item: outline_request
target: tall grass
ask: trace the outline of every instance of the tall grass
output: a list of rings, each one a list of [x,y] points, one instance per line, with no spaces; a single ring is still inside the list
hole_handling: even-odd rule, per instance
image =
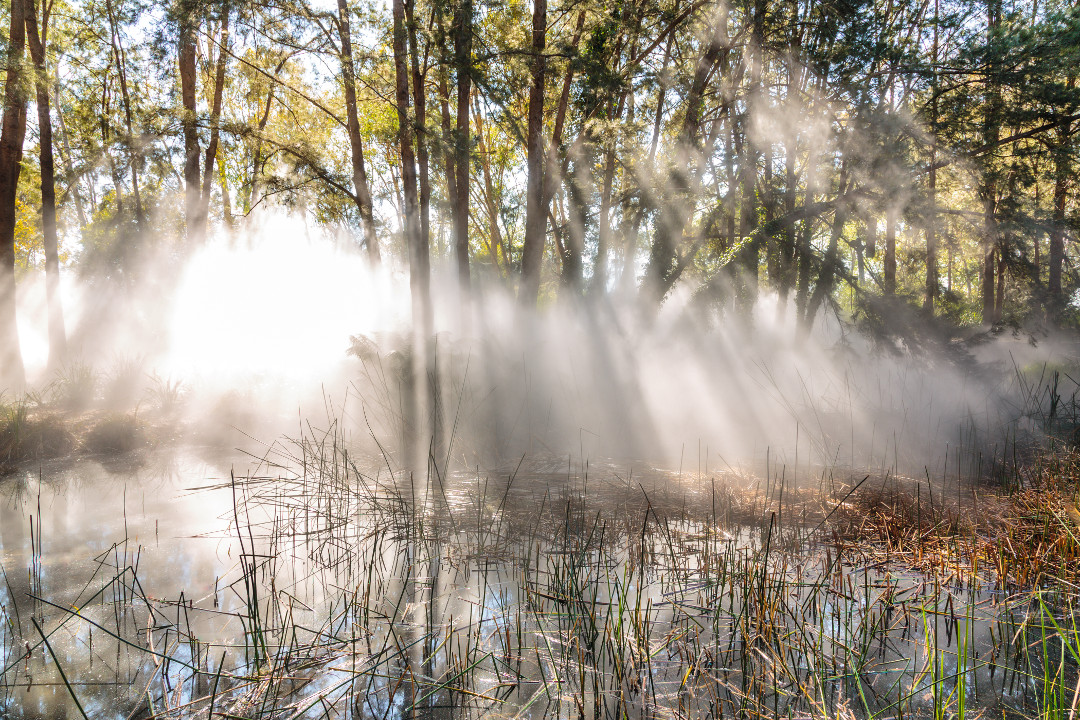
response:
[[[155,598],[140,582],[138,545],[125,540],[97,558],[96,571],[79,598],[43,598],[40,583],[29,585],[41,633],[34,633],[12,580],[6,586],[0,643],[2,711],[19,716],[26,683],[56,681],[88,715],[109,707],[147,717],[301,718],[498,717],[636,718],[773,717],[945,718],[996,715],[1071,719],[1076,713],[1080,645],[1072,574],[1044,559],[1037,572],[1021,573],[1022,552],[994,562],[971,529],[937,486],[921,485],[912,508],[897,501],[888,518],[909,523],[891,533],[855,535],[850,523],[869,507],[893,508],[873,481],[824,476],[816,489],[786,487],[782,469],[750,487],[743,478],[715,475],[707,481],[665,472],[586,466],[560,474],[530,472],[527,462],[507,475],[463,474],[418,478],[391,469],[391,462],[354,456],[339,426],[333,424],[268,452],[262,471],[202,491],[228,492],[232,504],[221,535],[235,564],[208,597]],[[1070,516],[1054,507],[997,538],[1004,543],[1033,538],[1075,538]],[[113,683],[106,692],[91,682],[107,657]]]

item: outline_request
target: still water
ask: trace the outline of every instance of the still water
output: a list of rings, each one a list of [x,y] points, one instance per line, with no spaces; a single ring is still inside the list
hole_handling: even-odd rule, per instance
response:
[[[784,500],[768,509],[769,489],[630,463],[589,463],[564,460],[427,477],[391,472],[382,458],[353,457],[326,437],[298,445],[268,463],[240,453],[184,447],[124,457],[67,459],[20,471],[0,482],[0,716],[18,718],[241,717],[245,718],[568,717],[853,716],[939,716],[983,707],[1020,717],[1072,692],[1077,667],[1061,640],[1046,639],[1051,607],[1030,597],[1007,598],[988,582],[929,579],[816,541],[806,522],[784,522]],[[747,496],[763,501],[758,519],[746,521]]]
[[[126,717],[156,659],[108,634],[121,627],[125,640],[138,637],[145,645],[147,609],[135,607],[132,577],[153,605],[165,608],[182,598],[195,606],[228,610],[236,597],[215,588],[215,579],[227,576],[237,565],[233,540],[220,534],[232,497],[226,490],[197,487],[227,480],[232,467],[247,468],[246,459],[190,449],[104,459],[85,458],[60,460],[23,470],[0,481],[0,603],[7,632],[1,635],[0,662],[4,669],[3,713],[17,717],[60,717],[77,712],[56,660],[90,717]],[[52,655],[44,645],[27,658],[26,645],[42,645],[32,619],[48,634]],[[210,638],[228,635],[227,624],[207,622],[204,627]],[[115,611],[129,616],[110,618],[110,628],[99,627],[81,618],[98,622]]]

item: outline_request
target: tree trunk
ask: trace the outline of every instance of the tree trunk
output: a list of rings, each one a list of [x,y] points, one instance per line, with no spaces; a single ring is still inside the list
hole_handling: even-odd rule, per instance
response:
[[[1067,151],[1058,151],[1062,157],[1056,158],[1053,218],[1053,225],[1049,234],[1048,267],[1048,288],[1051,319],[1056,321],[1065,305],[1062,289],[1062,272],[1064,261],[1064,251],[1065,215],[1067,195],[1067,184],[1071,171]]]
[[[646,207],[655,204],[649,197],[650,190],[638,190],[638,205],[634,213],[625,243],[626,252],[621,283],[626,293],[631,293],[636,279],[636,258],[641,223],[644,219]],[[664,113],[667,88],[667,75],[674,34],[669,34],[660,71],[656,104],[646,167],[653,168],[658,147]],[[646,186],[653,180],[647,171],[637,178],[639,189]],[[626,203],[629,204],[629,195],[625,195]]]
[[[41,214],[45,261],[45,273],[48,316],[49,350],[49,368],[58,368],[65,362],[67,353],[66,333],[61,299],[56,214],[55,176],[49,90],[45,51],[48,28],[48,15],[47,6],[43,7],[43,13],[39,31],[36,7],[33,0],[25,0],[24,8],[28,43],[35,73],[36,102],[38,111],[39,141],[40,187],[42,199]]]
[[[259,201],[259,183],[263,161],[262,154],[263,132],[268,121],[274,97],[274,86],[270,85],[267,91],[267,96],[264,110],[260,118],[252,155],[251,178],[245,193],[244,210],[245,214],[250,213]],[[279,71],[284,64],[279,64],[278,69]]]
[[[224,155],[219,149],[219,152],[222,156],[218,158],[217,167],[217,171],[220,190],[222,197],[222,213],[223,223],[227,232],[231,232],[234,225],[234,219],[230,195],[228,187],[227,173],[224,164]]]
[[[797,190],[795,160],[796,146],[795,133],[791,132],[784,141],[785,163],[785,173],[783,203],[783,241],[780,248],[779,266],[778,303],[777,313],[780,318],[785,314],[790,293],[795,281],[795,266],[797,237],[794,216]],[[789,74],[788,96],[791,97],[791,88],[792,78]]]
[[[102,84],[102,95],[99,124],[102,138],[102,147],[107,148],[111,142],[111,126],[109,120],[109,110],[111,97],[109,85],[110,80],[107,74]],[[104,156],[114,188],[116,211],[114,222],[119,222],[124,212],[124,192],[119,173],[111,153],[105,152]]]
[[[451,227],[447,253],[453,245],[453,233],[452,218],[453,210],[457,205],[457,181],[455,169],[454,138],[453,124],[449,108],[450,93],[448,75],[448,69],[452,62],[446,43],[446,31],[444,25],[444,16],[441,5],[437,5],[435,15],[439,57],[439,61],[436,65],[441,126],[439,153],[446,185],[446,202],[442,216],[451,217]]]
[[[758,206],[756,188],[759,153],[749,131],[750,119],[760,101],[763,63],[765,0],[753,0],[752,36],[750,46],[750,82],[742,124],[743,136],[743,156],[741,160],[741,178],[742,206],[740,218],[742,247],[739,253],[738,304],[743,315],[749,317],[757,297],[759,281],[759,267],[762,242],[758,232],[757,219]]]
[[[1004,253],[999,246],[997,253],[997,285],[994,305],[993,320],[995,324],[999,323],[1003,320],[1006,263]]]
[[[469,218],[470,182],[470,140],[469,117],[470,113],[472,34],[473,11],[472,0],[458,0],[454,22],[454,37],[455,65],[457,77],[457,103],[455,140],[454,145],[456,188],[455,204],[452,210],[454,242],[460,288],[468,292],[470,285],[468,222]]]
[[[983,159],[982,178],[980,193],[984,208],[984,236],[982,240],[984,257],[982,285],[983,305],[983,324],[995,323],[995,265],[994,256],[999,238],[996,217],[997,187],[996,168],[992,167],[992,153]],[[1000,134],[1001,113],[1003,106],[995,44],[1001,13],[1001,0],[987,0],[987,35],[985,95],[985,114],[983,126],[983,140],[987,147],[997,146]]]
[[[563,79],[559,102],[556,112],[551,141],[548,150],[546,168],[544,175],[544,187],[543,208],[548,208],[557,191],[563,175],[563,169],[561,165],[559,151],[561,147],[571,87],[574,74],[574,62],[568,62]],[[585,19],[585,12],[581,11],[578,16],[575,33],[569,47],[576,49],[580,41]]]
[[[938,272],[938,245],[936,233],[936,170],[933,164],[936,158],[936,150],[931,150],[931,168],[928,178],[928,201],[930,205],[929,216],[926,221],[925,231],[926,251],[926,281],[923,308],[931,313],[934,311],[939,281]]]
[[[66,127],[64,119],[60,97],[60,84],[57,78],[54,83],[54,96],[56,104],[56,111],[61,141],[61,158],[63,162],[66,176],[65,180],[68,190],[73,198],[79,223],[80,232],[87,226],[87,219],[82,197],[79,191],[79,181],[80,175],[76,173],[72,162]]]
[[[544,171],[546,152],[543,141],[543,119],[546,60],[545,56],[547,21],[547,0],[533,0],[531,86],[529,99],[526,143],[527,157],[527,178],[525,231],[521,265],[521,282],[518,293],[519,302],[522,306],[535,307],[538,295],[544,243],[547,235],[547,210],[545,206]]]
[[[649,258],[642,283],[641,292],[648,305],[657,309],[681,272],[685,262],[677,250],[690,217],[692,200],[691,183],[695,173],[698,156],[707,157],[709,153],[700,147],[700,126],[706,87],[716,67],[726,59],[728,43],[727,10],[721,5],[714,31],[703,53],[699,56],[685,102],[686,112],[676,145],[675,167],[668,181],[669,196],[658,214]]]
[[[431,313],[429,284],[430,280],[428,247],[423,246],[419,223],[419,211],[413,127],[409,113],[410,101],[408,62],[406,52],[407,32],[405,26],[404,0],[393,0],[393,12],[394,26],[393,45],[395,76],[395,94],[399,127],[398,132],[401,160],[404,232],[410,263],[410,283],[414,305],[414,319],[419,320],[418,327],[429,329]]]
[[[185,209],[189,240],[197,243],[202,240],[200,210],[201,195],[200,146],[197,127],[196,84],[196,52],[195,37],[197,20],[191,11],[187,10],[181,15],[179,23],[179,67],[181,83],[182,116],[181,120],[184,137],[185,159],[184,169],[185,191]]]
[[[420,240],[422,247],[430,248],[430,195],[428,134],[426,126],[426,99],[425,74],[421,71],[414,10],[414,0],[407,0],[405,5],[409,44],[410,64],[413,87],[413,98],[415,114],[415,137],[418,175]]]
[[[0,390],[21,390],[25,383],[25,372],[19,342],[16,319],[15,256],[16,195],[21,163],[26,121],[26,102],[21,81],[21,66],[25,44],[24,0],[11,1],[3,118],[0,128]]]
[[[838,245],[850,211],[847,203],[841,199],[848,190],[848,176],[846,159],[841,164],[837,199],[829,241],[818,279],[803,318],[804,322],[802,329],[804,336],[812,327],[818,311],[823,305],[825,300],[832,292],[835,282],[837,272],[841,267]]]
[[[372,264],[377,266],[380,262],[380,251],[375,231],[371,194],[366,173],[363,145],[359,127],[354,63],[352,55],[350,18],[347,0],[338,0],[338,15],[340,38],[342,76],[347,117],[347,132],[350,143],[352,174],[356,202],[369,259]]]
[[[139,183],[139,174],[142,158],[134,133],[133,117],[126,73],[126,55],[121,44],[117,28],[117,22],[111,0],[107,0],[106,7],[110,20],[112,52],[117,66],[117,72],[125,114],[126,136],[132,179],[132,194],[135,206],[136,222],[141,227],[145,220]]]
[[[592,291],[600,295],[605,294],[608,282],[609,266],[609,259],[611,248],[612,229],[611,224],[611,204],[616,164],[616,148],[608,148],[605,152],[605,164],[601,184],[598,224],[598,242],[597,259],[594,269],[592,284]]]
[[[412,395],[409,400],[410,422],[407,418],[409,444],[405,448],[409,461],[421,467],[420,450],[426,443],[428,431],[437,432],[434,426],[427,426],[428,410],[434,409],[433,384],[429,386],[431,362],[432,308],[430,294],[430,260],[428,247],[423,244],[419,220],[419,210],[413,126],[409,112],[410,94],[404,0],[393,0],[393,55],[403,200],[403,230],[408,251],[413,324],[411,375]]]
[[[895,209],[890,207],[886,211],[885,252],[883,261],[884,271],[884,294],[891,297],[896,291],[896,230],[897,214]]]
[[[484,203],[488,219],[488,248],[493,264],[497,269],[504,268],[508,271],[510,265],[498,221],[499,217],[493,180],[492,180],[490,155],[487,148],[484,135],[483,122],[478,101],[474,101],[474,112],[475,132],[479,157],[484,184]]]
[[[229,44],[229,21],[230,7],[229,2],[223,2],[220,9],[220,34],[214,79],[214,89],[210,119],[210,138],[205,152],[199,212],[200,233],[205,234],[209,216],[209,207],[214,177],[214,167],[217,157],[220,138],[220,124],[227,55]]]
[[[567,217],[564,237],[565,241],[562,256],[562,270],[560,278],[560,296],[579,296],[582,289],[585,239],[586,205],[587,186],[592,183],[588,176],[592,165],[591,142],[585,139],[584,131],[576,136],[567,153],[571,165],[565,183]]]
[[[1048,262],[1048,273],[1049,317],[1052,322],[1058,322],[1066,305],[1062,287],[1062,273],[1064,261],[1064,244],[1068,185],[1073,173],[1069,143],[1072,132],[1072,124],[1068,123],[1058,129],[1058,141],[1053,155],[1054,167],[1053,224],[1049,235]],[[1075,76],[1068,76],[1067,81],[1068,87],[1072,88],[1075,82]]]
[[[992,199],[984,199],[984,236],[982,241],[983,259],[983,267],[981,289],[983,302],[982,319],[984,324],[990,324],[994,323],[995,295],[995,271],[996,267],[995,254],[997,243],[997,227],[994,215],[994,203]]]
[[[928,177],[928,191],[929,213],[925,229],[926,253],[926,282],[923,308],[933,314],[938,291],[939,280],[938,265],[938,241],[936,233],[937,210],[936,203],[937,175],[936,161],[937,157],[936,145],[931,144],[930,169]],[[937,75],[939,34],[938,29],[939,0],[935,0],[934,30],[932,48],[932,65],[934,69],[931,85],[931,108],[930,131],[935,138],[937,131],[938,89]]]

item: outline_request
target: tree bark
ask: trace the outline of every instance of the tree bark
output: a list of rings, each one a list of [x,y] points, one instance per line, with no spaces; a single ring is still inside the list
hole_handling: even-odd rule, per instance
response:
[[[410,100],[408,61],[406,53],[407,33],[405,25],[404,0],[393,0],[393,19],[394,23],[393,46],[395,77],[395,96],[399,126],[398,133],[401,161],[404,232],[410,263],[410,284],[414,306],[413,315],[419,327],[426,329],[431,327],[430,280],[430,261],[428,248],[423,245],[419,222],[419,211],[413,126],[409,112]]]
[[[1057,324],[1066,305],[1062,287],[1062,273],[1065,255],[1064,248],[1067,197],[1069,184],[1073,171],[1069,143],[1072,132],[1072,123],[1067,123],[1058,129],[1058,139],[1053,156],[1054,166],[1053,223],[1049,234],[1048,263],[1048,314],[1050,321]],[[1067,84],[1070,89],[1075,85],[1075,77],[1070,75],[1067,79]]]
[[[884,294],[888,296],[894,295],[896,291],[896,227],[897,215],[896,210],[890,207],[886,211],[885,252],[883,261],[884,271]]]
[[[111,81],[107,74],[102,83],[102,95],[99,124],[100,128],[103,148],[108,148],[111,142],[111,127],[109,117],[109,110],[111,98],[109,85]],[[118,223],[124,212],[124,189],[115,162],[111,153],[105,151],[103,154],[113,183],[116,207],[116,214],[113,221]]]
[[[197,243],[202,241],[200,210],[201,199],[200,146],[197,127],[196,82],[196,50],[195,37],[197,20],[191,8],[183,8],[179,23],[179,68],[181,84],[182,117],[181,121],[184,137],[185,159],[184,169],[185,191],[185,212],[189,240]]]
[[[616,166],[616,148],[609,148],[605,150],[605,163],[601,182],[598,223],[598,240],[597,259],[594,269],[592,283],[592,292],[602,295],[606,293],[608,282],[609,269],[612,240],[611,210],[613,189]]]
[[[647,187],[652,181],[652,172],[658,147],[664,113],[668,82],[667,72],[670,60],[674,35],[669,33],[665,48],[659,78],[655,112],[653,119],[651,136],[645,171],[638,174],[637,181],[640,188],[647,189],[638,191],[638,205],[633,217],[625,244],[626,252],[623,271],[622,286],[628,294],[632,292],[636,274],[636,258],[640,229],[647,207],[654,204],[648,195],[653,191]]]
[[[559,151],[561,147],[571,87],[574,74],[574,62],[567,62],[567,64],[555,117],[551,141],[548,148],[546,168],[544,175],[544,189],[543,206],[546,212],[558,189],[558,185],[562,179],[563,171],[559,157]],[[570,44],[570,48],[577,48],[580,41],[585,19],[585,11],[580,11],[574,35]]]
[[[117,28],[117,21],[111,0],[107,0],[106,7],[110,22],[112,51],[117,67],[117,75],[120,85],[122,102],[124,106],[127,148],[132,177],[132,194],[135,207],[136,221],[140,227],[144,224],[145,219],[139,182],[139,174],[142,158],[134,132],[133,115],[128,87],[126,71],[126,56],[121,43]]]
[[[926,281],[923,308],[930,313],[934,312],[939,282],[938,263],[938,242],[936,232],[936,191],[937,183],[936,170],[931,170],[928,179],[928,201],[930,205],[929,215],[926,221],[925,231],[926,253]],[[936,155],[936,150],[931,150],[931,162],[933,162]]]
[[[838,250],[839,241],[850,212],[848,204],[840,199],[848,191],[848,173],[846,159],[841,163],[839,184],[837,192],[838,199],[835,207],[829,242],[817,282],[804,315],[802,331],[804,335],[810,331],[816,318],[817,313],[833,290],[837,272],[842,267]]]
[[[406,450],[408,461],[420,467],[423,462],[421,450],[429,440],[441,448],[437,421],[429,423],[429,409],[437,419],[438,410],[435,396],[433,342],[433,313],[430,294],[430,260],[428,247],[423,243],[420,226],[413,125],[410,113],[409,65],[404,0],[393,0],[393,55],[403,200],[403,230],[408,251],[413,324],[409,409],[406,423],[408,432]],[[434,435],[428,437],[429,429]]]
[[[933,314],[938,291],[939,280],[938,265],[938,239],[936,233],[937,210],[936,203],[937,178],[936,159],[936,144],[932,144],[928,180],[929,217],[927,218],[925,230],[926,254],[926,282],[923,308]],[[938,77],[937,72],[939,41],[938,23],[939,7],[939,0],[935,0],[935,8],[932,53],[932,64],[934,68],[931,85],[931,107],[930,132],[936,135],[938,115]]]
[[[449,108],[450,93],[448,75],[448,69],[452,63],[451,57],[446,45],[445,19],[441,4],[437,4],[434,18],[436,26],[439,61],[437,65],[438,92],[441,129],[438,155],[441,162],[446,186],[445,216],[451,217],[451,226],[448,250],[453,247],[453,235],[452,218],[453,210],[457,205],[457,181],[455,169],[454,140],[453,124]]]
[[[49,18],[47,6],[44,6],[39,30],[36,7],[33,0],[25,0],[24,10],[28,44],[35,71],[36,104],[38,113],[39,139],[40,188],[42,197],[41,216],[44,250],[49,343],[49,368],[58,368],[65,362],[67,354],[66,333],[61,298],[56,213],[55,173],[48,78],[45,53]]]
[[[562,256],[562,269],[560,277],[560,298],[566,296],[570,297],[579,296],[582,290],[584,263],[586,208],[586,196],[591,183],[590,172],[592,164],[591,142],[585,138],[586,132],[582,131],[575,138],[567,152],[567,158],[571,164],[566,176],[565,186],[567,215]]]
[[[547,150],[543,142],[543,118],[546,60],[547,0],[535,0],[533,5],[531,86],[529,99],[526,143],[527,157],[527,178],[525,231],[521,265],[521,283],[517,294],[520,305],[530,307],[535,306],[538,295],[544,243],[547,235],[547,210],[545,206],[544,169]]]
[[[426,98],[425,75],[421,70],[414,9],[414,0],[406,0],[405,6],[408,35],[415,121],[415,136],[419,198],[419,228],[421,245],[426,248],[430,248],[430,194],[428,136],[426,122]]]
[[[366,171],[363,145],[359,127],[355,72],[352,52],[350,15],[347,0],[337,0],[339,26],[342,76],[347,117],[347,132],[350,143],[352,174],[357,209],[360,216],[363,234],[370,262],[376,266],[381,262],[380,250],[375,230],[371,195]]]
[[[994,258],[998,240],[996,212],[997,179],[992,156],[983,158],[982,179],[980,193],[984,208],[984,236],[982,240],[984,258],[982,284],[983,308],[982,319],[984,324],[995,323],[995,263]],[[995,56],[995,42],[1001,14],[1001,0],[987,0],[987,11],[986,92],[983,132],[984,145],[995,148],[999,142],[1002,102],[998,63]]]
[[[275,67],[273,75],[266,73],[271,82],[268,88],[264,107],[258,123],[255,135],[255,143],[252,154],[250,181],[246,185],[244,192],[244,202],[243,206],[245,215],[249,214],[261,200],[259,196],[260,190],[260,178],[262,174],[262,168],[265,161],[262,154],[262,149],[265,141],[264,132],[270,116],[275,96],[275,87],[278,81],[277,77],[284,68],[289,59],[290,55],[283,55]]]
[[[16,200],[26,122],[26,102],[21,83],[21,66],[25,45],[24,0],[11,0],[3,118],[0,133],[0,390],[21,390],[25,383],[25,370],[21,354],[16,320],[15,251]]]
[[[200,233],[205,234],[209,217],[209,207],[214,177],[214,167],[217,157],[220,138],[220,126],[227,54],[229,46],[229,22],[230,6],[229,2],[223,2],[220,9],[220,37],[218,43],[218,53],[215,66],[214,87],[210,119],[210,138],[205,152],[199,212]]]
[[[454,22],[454,37],[455,65],[457,77],[457,104],[455,141],[454,146],[456,186],[455,204],[452,210],[454,241],[460,287],[468,293],[470,285],[468,221],[469,217],[470,183],[470,140],[469,117],[470,113],[472,34],[473,11],[472,0],[458,0]]]
[[[1071,169],[1066,150],[1059,152],[1064,157],[1056,158],[1053,218],[1053,226],[1049,234],[1048,267],[1048,289],[1050,305],[1050,318],[1056,321],[1065,305],[1062,289],[1062,272],[1064,261],[1064,229],[1067,194],[1067,184]]]
[[[997,283],[993,316],[993,322],[996,324],[1001,322],[1003,318],[1004,304],[1005,279],[1006,264],[1003,249],[999,247],[996,253],[997,267]]]
[[[269,85],[264,110],[259,120],[255,142],[252,155],[251,178],[246,188],[244,206],[244,213],[249,214],[260,200],[258,196],[260,190],[259,183],[263,160],[262,156],[263,132],[268,121],[274,97],[274,85]],[[283,63],[278,66],[279,70],[283,67]]]
[[[994,204],[992,200],[984,200],[984,236],[982,241],[983,263],[981,290],[983,303],[982,312],[983,324],[990,324],[994,323],[995,295],[995,272],[996,268],[995,255],[997,240],[996,234],[997,226],[994,217]]]

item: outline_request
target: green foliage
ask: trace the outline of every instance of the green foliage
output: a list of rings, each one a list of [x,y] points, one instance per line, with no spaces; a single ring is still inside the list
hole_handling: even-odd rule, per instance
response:
[[[1077,323],[1076,183],[1080,9],[1058,0],[1036,6],[869,0],[685,4],[652,0],[591,0],[549,6],[542,134],[553,155],[552,198],[543,285],[567,291],[567,243],[577,237],[585,283],[595,287],[633,287],[663,259],[665,283],[694,283],[708,293],[728,282],[737,264],[758,278],[760,291],[779,292],[808,324],[827,294],[852,313],[864,294],[886,295],[918,307],[932,294],[935,315],[955,325]],[[185,241],[182,117],[177,59],[179,22],[197,25],[196,124],[201,152],[209,145],[223,6],[202,2],[174,2],[162,8],[140,0],[67,0],[54,6],[49,35],[62,262],[90,278],[125,283],[140,272],[139,260],[160,250],[179,252]],[[361,236],[343,94],[337,7],[289,2],[270,4],[232,2],[216,168],[207,185],[211,230],[241,228],[251,214],[273,206],[303,213],[315,223]],[[525,222],[525,127],[533,67],[530,2],[480,3],[473,23],[471,150],[470,254],[508,284],[516,284]],[[403,208],[389,13],[382,4],[347,2],[352,33],[359,127],[378,240],[388,254],[404,259]],[[444,164],[456,127],[453,1],[415,3],[417,50],[427,117],[419,133],[429,152],[431,246],[436,257],[449,258],[450,194]],[[36,141],[32,114],[17,205],[16,255],[22,269],[42,265]],[[884,237],[890,226],[896,238],[896,288],[886,287]],[[985,318],[982,290],[987,272],[1004,294]],[[936,239],[936,285],[928,275],[928,239]],[[1064,233],[1064,257],[1050,255],[1054,233]],[[1061,267],[1060,290],[1050,285]]]

